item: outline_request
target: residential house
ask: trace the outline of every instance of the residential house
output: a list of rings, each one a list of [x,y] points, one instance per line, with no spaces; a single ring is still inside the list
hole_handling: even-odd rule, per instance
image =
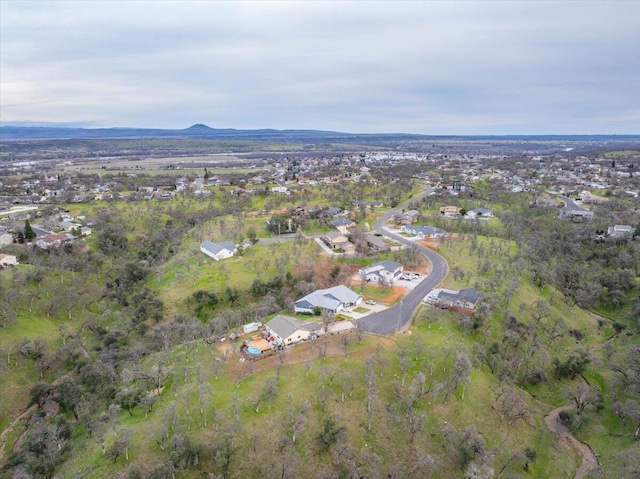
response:
[[[220,243],[214,243],[209,241],[205,241],[201,243],[200,247],[200,251],[217,261],[234,256],[235,253],[237,253],[237,249],[236,245],[232,242],[228,241]]]
[[[301,321],[293,317],[281,315],[277,315],[264,325],[269,335],[273,337],[275,341],[281,344],[286,345],[292,344],[307,340],[316,337],[322,333],[323,328],[322,323]]]
[[[559,205],[558,201],[554,199],[539,198],[538,197],[533,204],[533,206],[541,207],[546,208],[555,208],[559,207]]]
[[[416,210],[408,210],[401,215],[399,219],[399,223],[405,225],[412,224],[416,222],[420,216],[420,212]]]
[[[341,216],[345,214],[345,212],[342,208],[338,207],[329,207],[321,211],[319,216],[322,218],[336,218]]]
[[[337,231],[327,233],[323,238],[328,245],[333,249],[340,249],[347,253],[351,254],[355,253],[356,248],[354,244],[350,242],[347,236]]]
[[[37,247],[44,250],[61,245],[61,244],[70,240],[70,235],[62,233],[63,234],[49,234],[39,237],[36,243]]]
[[[634,234],[635,228],[629,225],[615,225],[612,227],[608,227],[607,233],[609,237],[618,238],[624,237],[626,236],[630,237]]]
[[[4,269],[19,264],[18,262],[18,258],[14,255],[4,254],[0,254],[0,269]]]
[[[466,212],[465,216],[470,218],[483,217],[493,217],[493,214],[491,210],[484,208],[476,208]]]
[[[446,232],[436,227],[425,225],[403,225],[400,231],[419,237],[420,239],[429,238],[438,238],[446,236]]]
[[[365,240],[370,249],[375,252],[384,252],[389,250],[390,248],[386,241],[381,236],[377,236],[372,234],[365,234]]]
[[[344,234],[348,234],[348,229],[355,226],[356,224],[355,222],[347,218],[338,218],[331,221],[331,225],[339,231]]]
[[[363,297],[359,295],[343,285],[339,285],[332,288],[316,290],[300,299],[295,302],[295,313],[314,313],[314,309],[317,308],[333,313],[337,313],[340,311],[352,306],[356,306],[362,302]]]
[[[564,209],[559,212],[558,217],[566,217],[574,219],[584,219],[589,220],[593,219],[594,215],[593,211],[581,209]]]
[[[359,270],[360,276],[364,278],[366,282],[386,284],[391,284],[403,274],[403,265],[399,263],[389,260],[386,260],[374,263],[367,267]]]
[[[285,185],[283,186],[276,186],[271,188],[271,192],[276,193],[280,193],[288,195],[292,194],[291,193],[290,188]]]
[[[354,200],[353,203],[355,207],[363,207],[367,209],[370,209],[374,207],[382,207],[383,205],[382,201],[376,200],[370,201],[366,201]]]
[[[446,217],[451,218],[455,218],[460,216],[462,208],[455,206],[451,205],[447,205],[440,208],[440,214],[445,216]]]
[[[425,297],[423,301],[429,304],[436,305],[443,307],[456,308],[471,310],[475,309],[476,304],[480,301],[482,294],[474,288],[468,288],[459,291],[444,289],[433,289]]]
[[[583,203],[588,204],[601,204],[609,202],[609,198],[601,196],[594,195],[587,191],[583,191],[580,193],[580,197]]]

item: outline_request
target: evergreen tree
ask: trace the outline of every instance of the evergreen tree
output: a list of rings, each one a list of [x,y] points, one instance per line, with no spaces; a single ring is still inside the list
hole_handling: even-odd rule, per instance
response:
[[[36,236],[36,234],[33,230],[30,224],[29,220],[25,220],[24,233],[24,238],[27,240],[25,241],[29,241],[33,240]]]

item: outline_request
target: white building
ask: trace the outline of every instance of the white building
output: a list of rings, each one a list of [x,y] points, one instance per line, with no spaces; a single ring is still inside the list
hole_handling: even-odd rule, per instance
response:
[[[374,263],[367,267],[360,270],[359,271],[360,276],[365,278],[365,282],[380,283],[384,283],[388,284],[392,283],[402,275],[403,271],[403,265],[399,263],[389,260],[386,260]]]
[[[234,256],[237,251],[236,245],[232,242],[228,241],[220,243],[214,243],[209,241],[205,241],[201,243],[200,248],[201,252],[209,256],[217,261]]]
[[[305,322],[292,317],[281,315],[277,315],[265,324],[266,331],[278,342],[285,345],[292,344],[314,338],[321,334],[323,328],[321,324],[316,322]]]
[[[629,225],[615,225],[612,227],[608,227],[608,236],[616,238],[619,238],[633,235],[635,228]]]
[[[3,269],[11,266],[19,265],[17,257],[13,255],[4,254],[0,254],[0,268]]]
[[[335,314],[342,310],[352,306],[356,306],[362,302],[363,297],[359,295],[343,285],[339,285],[332,288],[316,290],[295,302],[295,313],[314,313],[314,308],[320,308]]]

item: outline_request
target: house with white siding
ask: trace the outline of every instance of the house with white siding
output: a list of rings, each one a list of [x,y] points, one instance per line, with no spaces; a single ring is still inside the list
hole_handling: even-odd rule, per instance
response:
[[[205,241],[201,243],[200,247],[200,251],[217,261],[234,256],[235,253],[237,253],[237,249],[236,245],[232,242],[228,241],[219,243],[214,243],[209,241]]]
[[[427,225],[402,225],[401,232],[407,233],[417,237],[421,239],[428,238],[439,238],[445,236],[446,232],[436,227]]]
[[[277,315],[264,325],[269,335],[273,337],[275,341],[281,344],[286,345],[292,344],[314,338],[321,334],[323,328],[322,323],[302,321],[289,316]]]
[[[295,302],[295,313],[306,313],[313,314],[316,307],[334,314],[347,308],[356,306],[362,302],[363,297],[343,285],[339,285],[331,288],[317,290],[303,297]]]
[[[374,263],[365,268],[359,270],[360,276],[364,278],[366,282],[388,284],[392,283],[402,275],[403,271],[403,265],[399,263],[389,260],[386,260]]]

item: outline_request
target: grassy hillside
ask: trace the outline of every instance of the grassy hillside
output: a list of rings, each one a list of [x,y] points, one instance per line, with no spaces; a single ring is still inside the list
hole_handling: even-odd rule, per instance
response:
[[[639,288],[626,288],[623,306],[599,305],[595,313],[582,310],[550,281],[542,284],[530,275],[522,243],[475,233],[455,235],[438,247],[452,269],[444,287],[459,289],[475,286],[485,298],[473,314],[421,306],[408,330],[392,338],[353,333],[306,342],[259,361],[242,361],[239,342],[212,342],[222,331],[284,310],[304,291],[344,281],[360,266],[378,257],[334,261],[322,256],[313,240],[252,245],[242,255],[217,263],[198,252],[202,239],[222,240],[241,236],[263,225],[264,216],[206,215],[230,198],[221,192],[205,201],[184,197],[169,202],[79,206],[77,211],[99,216],[105,225],[124,223],[125,248],[103,255],[99,235],[80,247],[44,254],[23,248],[24,262],[15,269],[0,271],[3,328],[0,332],[1,461],[0,477],[196,477],[436,477],[573,477],[584,457],[567,439],[569,434],[592,447],[605,477],[633,477],[640,442],[633,438],[638,421],[636,366],[640,343],[631,308]],[[544,417],[562,406],[566,435],[552,432]],[[215,293],[217,302],[194,309],[193,292]]]

